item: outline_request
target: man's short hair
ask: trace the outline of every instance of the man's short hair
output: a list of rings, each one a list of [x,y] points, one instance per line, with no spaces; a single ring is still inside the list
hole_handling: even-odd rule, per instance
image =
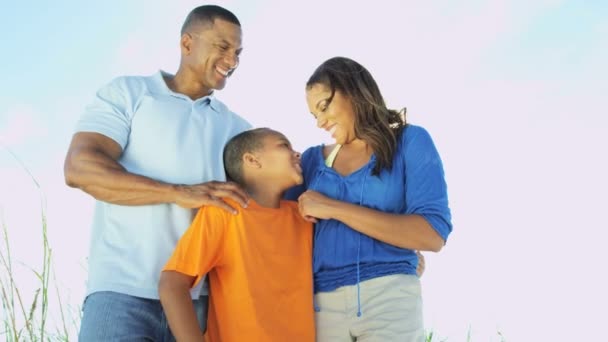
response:
[[[237,17],[233,13],[226,9],[222,7],[214,5],[204,5],[195,8],[189,13],[182,27],[181,32],[182,35],[188,31],[192,26],[197,25],[207,25],[212,26],[216,18],[217,19],[221,19],[234,24],[240,27],[241,25]]]
[[[244,185],[243,168],[243,160],[242,158],[245,153],[255,152],[263,147],[263,139],[269,135],[278,133],[268,128],[254,128],[238,134],[229,140],[224,149],[223,156],[223,160],[226,173],[229,179],[241,185]]]

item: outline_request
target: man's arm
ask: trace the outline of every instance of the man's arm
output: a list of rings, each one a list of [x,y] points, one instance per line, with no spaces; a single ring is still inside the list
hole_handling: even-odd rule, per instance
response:
[[[196,208],[205,205],[213,205],[234,212],[232,208],[220,198],[227,197],[246,207],[247,194],[235,184],[228,182],[210,182],[193,185],[177,185],[160,182],[143,176],[130,173],[121,165],[117,161],[122,153],[122,149],[117,142],[99,133],[79,132],[74,135],[67,154],[64,166],[64,172],[66,184],[71,187],[79,188],[99,200],[120,205],[140,205],[166,203],[175,203],[186,208]]]
[[[171,330],[174,336],[177,341],[195,341],[199,342],[203,340],[203,333],[200,329],[192,300],[189,291],[193,284],[195,278],[179,272],[173,271],[162,271],[159,284],[159,293],[161,302]]]

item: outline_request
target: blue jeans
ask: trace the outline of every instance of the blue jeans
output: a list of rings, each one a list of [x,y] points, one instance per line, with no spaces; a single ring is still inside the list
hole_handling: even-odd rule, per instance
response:
[[[87,342],[108,341],[139,341],[174,342],[175,340],[169,328],[167,320],[159,300],[141,298],[114,292],[105,291],[92,293],[85,300],[83,307],[83,315],[79,335],[79,341]],[[193,302],[202,332],[206,330],[208,296],[203,296]]]

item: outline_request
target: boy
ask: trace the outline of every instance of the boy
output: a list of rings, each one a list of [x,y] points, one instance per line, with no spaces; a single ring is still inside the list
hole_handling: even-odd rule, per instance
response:
[[[248,208],[233,215],[219,208],[207,206],[200,209],[193,223],[181,239],[161,275],[159,293],[171,330],[178,341],[201,341],[204,337],[197,323],[189,292],[208,272],[211,290],[206,341],[315,341],[313,302],[312,263],[312,225],[300,216],[297,203],[282,200],[284,192],[291,187],[303,183],[299,154],[293,150],[288,140],[281,134],[264,127],[242,132],[230,140],[225,147],[223,158],[228,177],[243,187],[250,196]]]

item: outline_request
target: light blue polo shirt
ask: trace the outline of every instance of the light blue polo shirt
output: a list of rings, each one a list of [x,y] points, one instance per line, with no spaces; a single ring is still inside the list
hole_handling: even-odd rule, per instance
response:
[[[77,124],[76,131],[101,133],[117,142],[124,150],[118,162],[129,172],[172,184],[197,184],[213,180],[224,181],[225,176],[222,154],[224,146],[231,137],[252,127],[247,121],[231,111],[212,95],[201,98],[194,101],[184,95],[172,92],[161,77],[167,73],[161,71],[149,77],[129,76],[117,78],[99,90],[95,99],[88,107]],[[89,257],[89,276],[87,286],[87,295],[98,291],[113,291],[139,297],[158,299],[158,283],[161,270],[173,251],[178,240],[191,223],[196,210],[185,209],[173,204],[125,206],[96,201]],[[191,291],[192,298],[198,297],[201,283]]]

